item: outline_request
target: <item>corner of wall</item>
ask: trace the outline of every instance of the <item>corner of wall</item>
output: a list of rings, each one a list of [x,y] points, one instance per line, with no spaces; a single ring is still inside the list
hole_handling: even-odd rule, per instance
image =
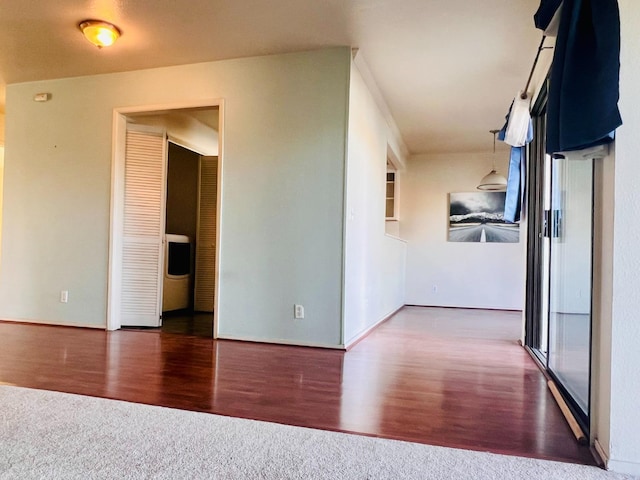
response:
[[[349,85],[349,101],[345,187],[343,254],[343,312],[342,339],[344,344],[351,344],[404,304],[404,290],[406,243],[385,235],[385,201],[388,146],[393,143],[395,136],[384,113],[386,106],[373,81],[366,67],[357,53],[351,63]]]
[[[340,333],[339,337],[340,345],[344,346],[346,343],[346,326],[347,322],[346,318],[347,314],[346,297],[345,293],[347,286],[346,272],[347,268],[347,233],[348,211],[349,206],[348,197],[348,184],[350,124],[351,120],[352,98],[354,59],[358,52],[358,48],[352,48],[346,82],[347,88],[347,100],[345,103],[345,123],[346,127],[344,133],[343,175],[342,196],[342,238],[341,261],[341,288],[340,311]]]

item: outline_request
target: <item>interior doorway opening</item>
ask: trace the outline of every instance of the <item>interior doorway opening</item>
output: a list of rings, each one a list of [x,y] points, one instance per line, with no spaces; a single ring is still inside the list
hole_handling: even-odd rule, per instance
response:
[[[113,330],[124,327],[185,334],[216,338],[218,240],[220,196],[219,173],[221,169],[221,101],[205,105],[169,108],[131,109],[114,112],[114,146],[109,287],[108,329]]]
[[[169,333],[178,333],[208,337],[212,337],[213,327],[215,272],[215,262],[217,170],[218,155],[203,155],[169,140],[168,146],[166,194],[165,225],[161,331]]]

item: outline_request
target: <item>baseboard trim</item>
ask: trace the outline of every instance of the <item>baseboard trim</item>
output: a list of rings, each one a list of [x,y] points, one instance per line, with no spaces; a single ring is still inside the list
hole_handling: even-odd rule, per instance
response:
[[[390,313],[385,316],[377,322],[371,326],[366,329],[351,340],[345,344],[345,349],[348,351],[370,334],[376,328],[388,320],[406,306],[402,305]]]
[[[86,328],[95,329],[106,330],[106,325],[84,324],[80,324],[65,322],[42,320],[13,319],[9,318],[1,318],[0,322],[35,325],[52,326],[66,327],[73,328]]]
[[[282,339],[267,339],[251,337],[229,335],[219,334],[216,340],[222,340],[237,341],[257,343],[270,344],[305,347],[310,348],[318,348],[344,351],[345,349],[344,345],[335,345],[312,342],[288,340]]]
[[[605,469],[617,473],[635,476],[640,476],[640,463],[614,460],[611,460],[605,451],[598,439],[596,438],[593,445],[595,451],[602,463]]]
[[[410,304],[409,304],[405,304],[405,306],[410,307],[434,308],[453,309],[476,310],[487,310],[496,311],[513,312],[522,313],[522,309],[511,309],[491,307],[481,307],[459,306],[435,305]]]
[[[609,459],[606,465],[606,469],[609,471],[622,474],[634,476],[640,476],[640,463],[631,462],[614,460]]]
[[[598,439],[596,438],[593,445],[594,449],[594,456],[597,456],[596,460],[601,467],[607,468],[608,460],[608,456],[604,450]]]

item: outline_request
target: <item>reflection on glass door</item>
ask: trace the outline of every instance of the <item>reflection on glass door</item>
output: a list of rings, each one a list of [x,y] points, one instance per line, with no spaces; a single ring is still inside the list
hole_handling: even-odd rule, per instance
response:
[[[547,366],[581,411],[583,419],[588,418],[589,408],[591,310],[592,222],[593,191],[592,186],[593,160],[557,158],[551,161],[551,186],[550,211],[547,216],[550,241],[549,255],[548,336]]]
[[[540,310],[540,320],[538,324],[539,332],[539,341],[537,347],[538,352],[545,360],[545,365],[548,351],[549,307],[549,298],[550,280],[549,276],[550,260],[550,248],[549,217],[548,213],[551,209],[551,164],[552,160],[550,155],[545,154],[543,163],[544,171],[542,202],[545,214],[544,217],[543,230],[540,242],[541,267]]]

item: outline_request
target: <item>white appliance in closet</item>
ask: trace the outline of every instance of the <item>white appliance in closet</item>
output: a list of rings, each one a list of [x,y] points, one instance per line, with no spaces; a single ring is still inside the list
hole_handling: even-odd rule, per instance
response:
[[[187,235],[165,234],[165,254],[163,282],[163,291],[162,312],[189,308],[190,304],[190,287],[193,281],[193,251],[191,239]]]

